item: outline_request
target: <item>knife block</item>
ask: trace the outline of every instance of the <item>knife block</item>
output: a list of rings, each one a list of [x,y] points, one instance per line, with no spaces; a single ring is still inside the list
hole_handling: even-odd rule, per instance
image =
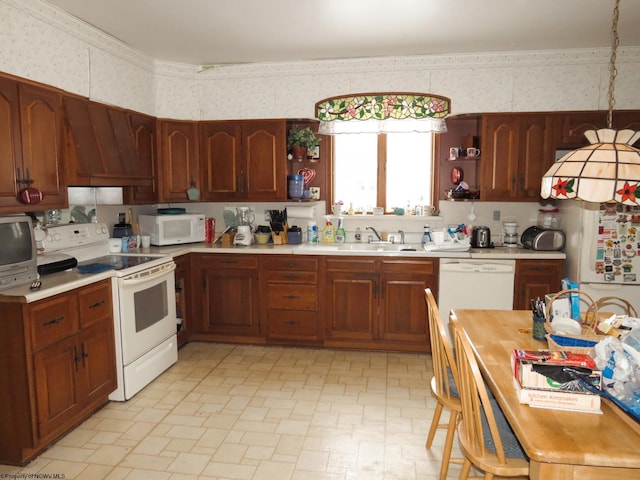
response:
[[[279,245],[286,244],[288,243],[287,236],[287,225],[285,222],[283,225],[283,231],[276,232],[274,231],[271,232],[273,243],[275,245]]]

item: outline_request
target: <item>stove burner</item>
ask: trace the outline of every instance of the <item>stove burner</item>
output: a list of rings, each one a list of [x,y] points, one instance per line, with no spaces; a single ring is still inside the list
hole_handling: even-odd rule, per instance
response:
[[[78,266],[99,265],[107,266],[115,270],[122,270],[141,265],[158,259],[158,256],[138,255],[109,255],[100,257],[78,263]]]

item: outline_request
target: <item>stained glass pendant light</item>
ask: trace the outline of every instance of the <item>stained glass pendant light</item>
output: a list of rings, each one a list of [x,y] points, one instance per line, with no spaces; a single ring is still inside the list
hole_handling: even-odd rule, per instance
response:
[[[450,112],[450,99],[436,95],[420,93],[363,93],[328,98],[315,103],[316,117],[320,120],[319,133],[326,134],[355,133],[391,133],[414,132],[429,132],[442,133],[447,131],[444,119]]]
[[[632,146],[640,137],[640,132],[629,130],[612,130],[612,115],[615,102],[614,92],[616,51],[619,43],[617,28],[620,0],[616,0],[613,15],[613,44],[610,62],[610,79],[608,95],[609,106],[606,129],[586,131],[585,136],[591,144],[568,153],[554,163],[542,178],[541,193],[542,198],[565,199],[574,199],[599,203],[607,203],[612,202],[635,206],[640,205],[640,150]]]

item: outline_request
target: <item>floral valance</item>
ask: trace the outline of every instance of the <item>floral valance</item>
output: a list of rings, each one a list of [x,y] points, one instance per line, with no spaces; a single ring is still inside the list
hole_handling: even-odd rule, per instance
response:
[[[320,101],[315,104],[316,117],[321,121],[320,133],[386,132],[395,131],[447,131],[443,120],[450,112],[450,99],[437,95],[418,93],[367,93],[333,97]]]

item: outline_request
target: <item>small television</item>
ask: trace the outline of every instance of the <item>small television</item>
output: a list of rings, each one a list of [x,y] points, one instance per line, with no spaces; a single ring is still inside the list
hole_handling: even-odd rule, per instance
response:
[[[0,217],[0,291],[29,283],[37,278],[37,250],[31,217],[24,215]]]

